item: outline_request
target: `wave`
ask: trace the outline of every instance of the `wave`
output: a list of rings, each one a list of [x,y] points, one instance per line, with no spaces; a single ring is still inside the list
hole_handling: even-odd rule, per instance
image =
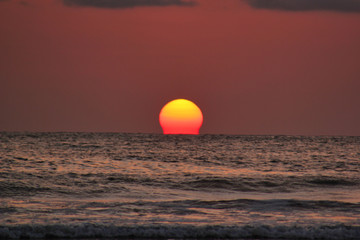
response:
[[[271,176],[264,175],[256,178],[245,178],[235,177],[231,178],[225,177],[205,177],[203,178],[199,177],[196,180],[184,181],[179,184],[173,184],[173,186],[180,188],[193,190],[224,189],[237,191],[252,192],[256,191],[259,192],[290,192],[305,188],[342,187],[344,186],[349,187],[360,186],[360,179],[357,177],[348,177],[320,176],[293,176],[287,177],[275,175]]]
[[[235,226],[207,225],[203,226],[185,225],[151,225],[119,226],[95,224],[67,225],[63,224],[58,224],[54,225],[30,225],[8,226],[0,226],[0,239],[15,239],[26,238],[31,239],[66,238],[70,239],[91,238],[135,238],[150,239],[159,238],[175,238],[182,239],[186,238],[199,239],[240,239],[268,238],[277,239],[330,239],[328,240],[357,239],[360,235],[360,226],[332,225],[325,225],[301,227],[297,226],[275,226],[261,225],[257,226],[253,225]]]
[[[25,192],[27,196],[29,196],[33,195],[38,192],[47,192],[51,191],[51,189],[47,187],[42,187],[37,185],[33,183],[28,183],[21,181],[1,181],[1,178],[0,181],[0,197],[16,196],[17,195],[23,196]]]
[[[164,189],[200,191],[211,192],[221,190],[226,190],[238,192],[282,193],[289,193],[309,189],[346,187],[347,188],[357,188],[360,184],[360,179],[356,176],[351,177],[319,176],[307,176],[285,177],[276,175],[274,176],[260,176],[256,178],[247,177],[243,178],[239,177],[228,177],[208,176],[192,177],[177,175],[178,178],[165,176],[158,177],[144,176],[138,176],[131,174],[122,174],[86,173],[82,174],[75,172],[69,172],[58,174],[29,173],[25,172],[7,173],[0,173],[0,197],[13,196],[30,196],[47,193],[52,194],[74,194],[76,195],[96,193],[121,193],[129,187],[129,184],[147,187],[156,186]]]
[[[360,212],[360,203],[353,203],[337,201],[322,201],[308,200],[286,199],[255,200],[253,199],[236,199],[234,200],[224,200],[214,201],[194,200],[168,201],[160,201],[156,202],[150,201],[141,201],[129,203],[118,203],[118,205],[135,205],[164,208],[165,210],[169,211],[169,209],[186,210],[190,208],[215,209],[246,209],[254,211],[268,212],[273,211],[279,211],[288,213],[292,211],[301,210],[307,210],[318,211],[322,209],[329,211]],[[99,207],[107,207],[106,205],[102,205]],[[100,203],[94,203],[98,205]],[[111,207],[115,207],[113,204]]]
[[[328,177],[317,177],[319,178],[314,178],[307,181],[308,183],[318,185],[322,185],[335,186],[339,185],[340,186],[354,186],[358,184],[358,182],[344,179],[340,178]]]

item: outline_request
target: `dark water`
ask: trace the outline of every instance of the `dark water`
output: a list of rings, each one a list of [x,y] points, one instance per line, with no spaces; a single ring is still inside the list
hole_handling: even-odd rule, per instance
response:
[[[251,136],[207,135],[192,136],[175,135],[97,133],[0,133],[0,238],[205,238],[212,239],[237,238],[310,239],[360,239],[360,137]]]

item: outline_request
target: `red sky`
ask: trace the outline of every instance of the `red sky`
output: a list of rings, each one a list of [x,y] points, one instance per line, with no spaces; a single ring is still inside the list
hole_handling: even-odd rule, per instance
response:
[[[105,0],[38,0],[27,1],[15,0],[0,0],[0,131],[95,131],[161,133],[158,117],[160,110],[168,101],[178,98],[186,98],[196,103],[203,110],[204,124],[199,133],[250,134],[350,135],[360,135],[360,2],[355,0],[330,0],[326,7],[321,0],[304,0],[301,5],[299,0],[276,0],[274,5],[268,6],[261,0],[199,0],[194,2],[179,0]]]

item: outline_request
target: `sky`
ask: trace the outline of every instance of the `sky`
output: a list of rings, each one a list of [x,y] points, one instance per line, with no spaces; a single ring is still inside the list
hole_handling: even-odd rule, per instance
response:
[[[299,135],[360,135],[360,0],[89,0],[0,0],[0,131],[86,131],[109,132],[160,133],[159,114],[162,107],[173,99],[184,98],[195,102],[202,110],[205,119],[200,134],[276,134]]]

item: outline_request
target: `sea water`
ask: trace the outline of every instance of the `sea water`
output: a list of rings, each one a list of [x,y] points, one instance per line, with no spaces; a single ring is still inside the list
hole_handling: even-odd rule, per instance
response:
[[[243,239],[250,238],[295,239],[360,239],[360,137],[302,136],[171,135],[149,134],[93,133],[13,133],[1,132],[0,137],[0,239],[31,238],[150,238]]]

